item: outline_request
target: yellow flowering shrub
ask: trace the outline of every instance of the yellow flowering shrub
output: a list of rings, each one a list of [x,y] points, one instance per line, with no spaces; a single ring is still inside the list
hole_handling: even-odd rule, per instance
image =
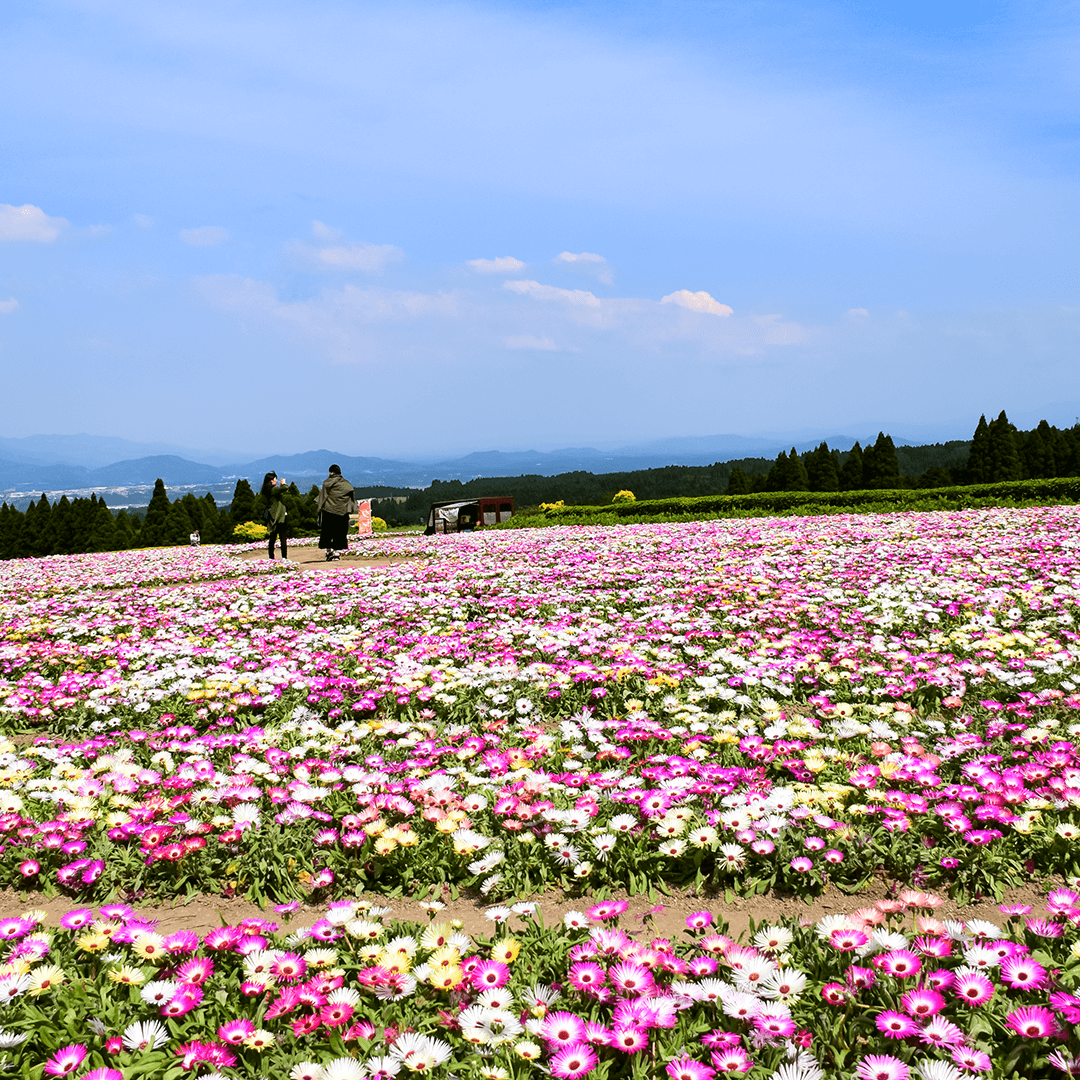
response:
[[[267,532],[266,526],[260,523],[250,521],[241,523],[235,526],[232,534],[234,538],[251,542],[265,539]]]
[[[627,503],[636,501],[636,497],[632,491],[626,490],[621,490],[613,496],[612,501],[614,503]]]

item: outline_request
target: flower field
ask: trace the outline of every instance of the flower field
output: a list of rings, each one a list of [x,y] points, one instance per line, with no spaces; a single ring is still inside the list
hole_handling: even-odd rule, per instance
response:
[[[0,923],[7,950],[0,977],[0,1053],[18,1076],[379,1078],[426,1071],[496,1080],[514,1076],[724,1078],[1047,1076],[1074,1071],[1080,896],[1060,884],[1048,895],[1046,916],[1009,908],[1007,925],[935,917],[941,895],[994,897],[1021,881],[1080,876],[1079,510],[1067,506],[1008,510],[485,532],[453,537],[379,537],[363,541],[364,554],[417,556],[384,568],[311,572],[204,547],[0,562],[0,885],[68,896],[72,910],[53,928],[35,911]],[[760,927],[750,942],[734,943],[703,909],[683,941],[652,938],[646,925],[620,927],[614,892],[692,885],[713,895],[856,890],[881,879],[899,883],[893,899],[809,926]],[[247,897],[279,908],[274,917],[206,933],[161,935],[132,908],[141,901],[205,893]],[[441,895],[474,889],[491,903],[491,937],[471,940],[452,924],[421,926],[392,920],[393,897]],[[545,927],[523,899],[550,887],[580,898],[582,913]],[[278,925],[302,899],[329,903],[326,917],[300,930]],[[383,894],[386,911],[357,897]]]

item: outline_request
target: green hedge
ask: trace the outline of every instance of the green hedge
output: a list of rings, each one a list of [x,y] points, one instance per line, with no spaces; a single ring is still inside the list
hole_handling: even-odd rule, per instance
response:
[[[911,511],[953,510],[993,506],[1037,505],[1080,502],[1080,476],[991,483],[966,486],[928,489],[897,489],[836,492],[773,492],[742,495],[669,498],[599,506],[565,506],[515,518],[507,527],[524,527],[555,524],[610,524],[649,521],[674,521],[747,517]]]

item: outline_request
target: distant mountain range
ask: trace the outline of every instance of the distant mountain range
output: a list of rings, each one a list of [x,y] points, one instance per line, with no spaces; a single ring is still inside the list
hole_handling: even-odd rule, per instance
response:
[[[140,444],[98,436],[35,436],[28,439],[0,439],[0,491],[29,493],[145,487],[160,478],[169,486],[218,488],[243,476],[256,483],[271,469],[302,487],[325,477],[331,463],[339,464],[344,475],[357,486],[427,487],[433,479],[466,480],[484,476],[551,475],[575,471],[598,473],[665,467],[672,465],[701,465],[747,457],[772,457],[793,444],[783,439],[718,435],[664,439],[604,451],[588,447],[548,451],[484,451],[446,460],[412,461],[352,456],[328,450],[266,457],[244,462],[200,461],[176,454],[137,454],[138,450],[158,449],[161,444]],[[849,436],[831,436],[827,440],[831,448],[848,449],[856,440]],[[801,452],[818,444],[819,439],[794,444]],[[197,451],[187,452],[220,459],[220,450],[207,455]],[[117,453],[129,454],[121,459],[101,460]]]

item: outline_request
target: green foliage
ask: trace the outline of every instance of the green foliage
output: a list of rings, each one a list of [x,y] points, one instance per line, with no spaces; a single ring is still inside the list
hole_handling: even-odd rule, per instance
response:
[[[880,431],[874,446],[867,448],[863,455],[863,468],[861,489],[866,490],[877,490],[894,489],[900,487],[901,476],[895,448],[891,437]]]
[[[241,478],[236,483],[233,497],[229,510],[230,517],[234,525],[248,521],[258,520],[255,507],[255,495],[247,478]]]
[[[816,448],[804,457],[807,479],[808,490],[822,492],[839,490],[839,466],[836,454],[829,449],[828,444],[824,441]]]
[[[385,520],[374,515],[371,520],[372,532],[383,532],[387,530],[388,526]]]
[[[156,482],[152,496],[146,512],[140,538],[140,543],[142,547],[160,546],[168,543],[167,537],[168,529],[167,522],[170,504],[163,480],[159,478]]]
[[[771,492],[746,495],[640,501],[630,505],[572,506],[548,510],[534,516],[519,516],[505,527],[511,528],[553,523],[590,524],[660,520],[690,520],[715,517],[744,517],[800,514],[804,515],[950,509],[995,505],[1033,505],[1080,502],[1080,478],[1056,478],[1044,480],[1017,481],[934,489],[886,489],[823,493],[799,492]]]
[[[857,440],[845,459],[839,474],[839,491],[854,491],[862,489],[863,464],[863,453],[860,444]]]
[[[753,482],[751,477],[739,466],[735,466],[731,472],[727,488],[724,493],[728,495],[736,495],[749,494],[753,489]]]

